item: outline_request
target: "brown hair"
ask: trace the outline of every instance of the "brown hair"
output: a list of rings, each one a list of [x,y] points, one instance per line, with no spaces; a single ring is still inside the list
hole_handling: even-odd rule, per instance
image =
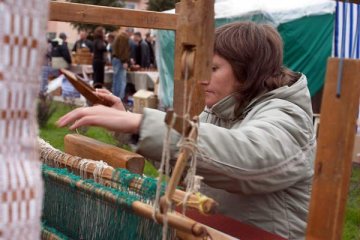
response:
[[[214,53],[227,60],[230,64],[236,78],[240,83],[237,91],[241,107],[248,103],[254,98],[264,93],[275,89],[285,85],[291,85],[299,78],[299,74],[293,72],[283,66],[283,45],[281,37],[275,29],[268,25],[258,24],[251,22],[237,22],[222,26],[216,29],[215,34]]]
[[[94,31],[94,38],[96,39],[100,39],[104,40],[105,37],[104,34],[105,29],[102,27],[101,26],[97,27]]]

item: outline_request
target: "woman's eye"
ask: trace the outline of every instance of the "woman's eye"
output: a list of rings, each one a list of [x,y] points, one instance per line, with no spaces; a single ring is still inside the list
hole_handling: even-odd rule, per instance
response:
[[[217,70],[219,68],[217,66],[213,66],[212,69],[213,72]]]

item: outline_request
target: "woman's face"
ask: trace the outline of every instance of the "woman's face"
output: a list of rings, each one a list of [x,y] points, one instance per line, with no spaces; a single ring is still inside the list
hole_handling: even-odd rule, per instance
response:
[[[211,107],[219,101],[227,96],[228,96],[236,91],[239,85],[239,83],[235,77],[233,71],[229,62],[220,56],[215,54],[212,61],[212,72],[210,81],[206,81],[200,82],[204,88],[205,96],[205,103],[207,107]]]

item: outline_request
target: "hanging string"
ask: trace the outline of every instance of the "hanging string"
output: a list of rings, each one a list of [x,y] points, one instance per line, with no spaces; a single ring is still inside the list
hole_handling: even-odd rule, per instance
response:
[[[183,78],[184,83],[183,100],[185,101],[188,95],[187,94],[188,85],[187,87],[188,73],[188,68],[186,58],[187,60],[188,55],[188,51],[184,51],[184,57],[183,55],[184,61],[183,59],[182,64],[183,66],[180,67],[184,67],[184,80]],[[187,102],[183,102],[183,112],[184,114],[187,112],[187,108],[186,103]]]
[[[170,134],[176,120],[176,115],[174,112],[171,123],[167,125],[167,129],[163,143],[162,157],[159,169],[158,168],[159,176],[157,183],[157,189],[153,209],[152,217],[155,222],[157,222],[156,215],[159,211],[160,203],[160,196],[162,183],[165,172],[165,177],[168,177],[170,174]],[[191,61],[190,57],[191,53],[187,50],[185,50],[182,61],[182,66],[184,69],[183,79],[184,83],[183,100],[184,98],[183,109],[184,119],[182,131],[182,136],[185,136],[185,127],[186,122],[189,122],[190,115],[189,114],[191,103],[193,88],[191,85],[190,92],[190,97],[188,91],[188,87],[189,73],[191,66]],[[164,217],[162,233],[162,239],[165,240],[167,237],[168,224],[167,219],[167,213],[171,208],[171,202],[166,200],[166,210],[163,214]],[[181,143],[185,137],[181,137],[180,141]],[[191,164],[196,166],[196,162]],[[189,98],[186,97],[189,96]],[[195,170],[192,171],[195,172]]]
[[[156,214],[159,212],[160,202],[160,195],[162,188],[162,184],[164,176],[169,176],[170,172],[170,136],[171,130],[173,127],[175,123],[176,117],[175,112],[171,122],[167,127],[166,133],[163,142],[162,157],[159,169],[158,170],[159,176],[158,176],[156,193],[154,202],[153,206],[153,210],[152,217],[154,221],[158,223],[156,218]],[[162,235],[163,240],[165,240],[167,235],[167,230],[168,226],[167,215],[168,214],[164,213]],[[165,188],[167,185],[167,181],[165,181]],[[166,209],[169,209],[169,205],[168,208]]]
[[[189,71],[193,72],[194,56],[194,52],[188,52],[187,55],[185,69],[185,79],[186,83],[189,77]],[[190,118],[190,112],[192,100],[193,93],[195,84],[191,84],[190,89],[190,93],[189,91],[187,102],[186,104],[187,108],[185,112],[184,111],[186,117]],[[185,97],[184,99],[186,99]]]
[[[197,144],[195,140],[189,138],[185,138],[182,144],[178,144],[183,148],[187,148],[190,153],[190,166],[188,170],[187,174],[185,178],[186,188],[186,193],[183,200],[182,199],[183,204],[182,213],[185,214],[187,202],[191,194],[198,192],[200,187],[200,176],[196,176],[197,158],[196,154],[197,150]],[[198,128],[198,124],[192,124],[195,125],[191,127]]]
[[[185,214],[187,203],[189,198],[191,194],[198,192],[201,184],[202,177],[196,176],[197,158],[198,160],[197,152],[199,151],[196,139],[192,139],[188,137],[182,137],[177,145],[178,148],[183,149],[187,149],[190,153],[190,165],[185,178],[185,183],[187,184],[186,189],[186,193],[182,201],[183,207],[182,211],[184,215]],[[194,63],[194,52],[186,51],[185,60],[183,62],[185,66],[185,70],[184,74],[185,82],[184,100],[187,99],[187,102],[184,102],[184,120],[183,124],[187,122],[191,123],[191,128],[196,128],[195,132],[198,132],[199,125],[198,121],[195,125],[191,120],[190,117],[190,112],[193,92],[195,88],[193,83],[190,87],[190,90],[188,94],[188,88],[187,84],[189,76],[189,71],[191,71]],[[184,124],[183,126],[183,132],[185,129]],[[182,136],[185,136],[184,131]],[[199,202],[200,206],[203,205]],[[188,96],[188,98],[185,97]]]
[[[102,184],[104,183],[104,179],[102,177],[103,171],[109,166],[106,162],[102,161],[103,160],[98,161],[87,159],[81,159],[79,163],[80,177],[84,179],[88,178],[87,177],[87,170],[90,164],[96,165],[93,171],[93,175],[94,181]]]
[[[184,61],[182,62],[184,69],[184,83],[183,100],[184,100],[183,105],[183,116],[185,121],[183,121],[182,128],[182,136],[185,136],[185,125],[187,120],[189,120],[189,116],[188,112],[189,106],[186,105],[190,105],[188,101],[186,101],[187,97],[187,96],[192,97],[188,95],[188,86],[189,68],[188,62],[187,60],[189,56],[189,52],[185,50],[184,55]]]
[[[109,165],[105,162],[101,160],[99,161],[95,161],[95,168],[93,172],[93,176],[96,183],[97,182],[104,185],[104,179],[102,177],[104,171]]]
[[[86,179],[87,178],[87,174],[86,173],[88,161],[84,161],[84,159],[82,159],[79,163],[79,170],[80,176],[82,179]]]

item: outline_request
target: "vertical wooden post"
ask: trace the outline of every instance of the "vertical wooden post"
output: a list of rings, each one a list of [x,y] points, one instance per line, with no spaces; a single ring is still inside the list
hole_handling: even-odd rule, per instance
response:
[[[197,115],[204,109],[204,99],[201,87],[197,83],[202,80],[209,80],[211,72],[212,57],[213,49],[214,27],[214,0],[199,0],[195,1],[191,0],[182,0],[176,7],[176,13],[178,13],[178,20],[176,34],[175,50],[174,91],[174,109],[177,114],[183,115],[183,104],[188,102],[187,101],[190,95],[184,96],[185,80],[184,82],[183,75],[184,67],[180,62],[185,51],[192,51],[195,55],[194,62],[192,67],[193,71],[187,82],[188,93],[190,93],[190,88],[193,86],[192,102],[190,108],[190,112],[191,116]]]
[[[320,118],[320,124],[316,157],[314,181],[308,220],[307,239],[322,239],[326,240],[337,239],[341,239],[344,217],[344,212],[347,198],[351,169],[352,156],[356,126],[356,115],[358,111],[358,103],[360,88],[360,60],[344,59],[341,89],[341,95],[337,98],[337,74],[339,70],[340,59],[334,58],[330,58],[328,61],[325,85]]]

